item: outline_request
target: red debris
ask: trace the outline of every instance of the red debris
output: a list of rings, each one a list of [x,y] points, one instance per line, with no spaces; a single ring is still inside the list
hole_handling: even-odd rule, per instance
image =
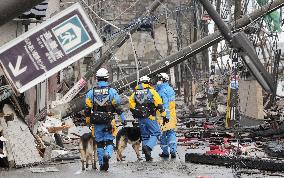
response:
[[[179,137],[178,142],[187,142],[193,140],[190,138],[180,138]]]

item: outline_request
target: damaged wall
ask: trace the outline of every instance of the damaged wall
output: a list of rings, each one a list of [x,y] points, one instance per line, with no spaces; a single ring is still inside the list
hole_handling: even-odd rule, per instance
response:
[[[3,109],[4,113],[5,114],[9,114],[13,113],[14,115],[14,120],[5,122],[4,117],[0,117],[0,124],[3,128],[3,136],[8,140],[6,143],[7,149],[6,147],[7,153],[7,155],[10,166],[14,167],[20,167],[38,163],[39,163],[43,160],[39,154],[38,150],[36,148],[35,140],[28,127],[21,119],[17,117],[14,111],[9,105],[5,105]]]

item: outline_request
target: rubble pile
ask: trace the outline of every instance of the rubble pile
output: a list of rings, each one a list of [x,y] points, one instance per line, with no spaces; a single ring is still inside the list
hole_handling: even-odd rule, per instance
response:
[[[3,109],[3,114],[0,115],[0,167],[10,168],[14,167],[17,168],[22,167],[55,161],[79,159],[78,140],[81,135],[86,132],[89,132],[89,128],[81,126],[75,126],[71,118],[62,119],[57,115],[48,114],[44,120],[36,122],[32,131],[28,126],[9,105],[5,105]]]
[[[46,147],[45,151],[44,158],[45,162],[79,159],[79,152],[78,148],[79,138],[84,132],[89,132],[89,128],[81,126],[76,126],[71,118],[66,118],[61,121],[60,116],[49,114],[51,115],[47,116],[44,122],[39,122],[39,126],[37,130],[37,134],[43,142]]]
[[[252,118],[242,115],[237,115],[239,119],[234,121],[234,124],[229,127],[225,127],[228,97],[228,86],[226,80],[219,80],[214,88],[214,92],[208,93],[208,89],[207,84],[200,83],[200,89],[196,95],[196,102],[193,110],[184,110],[185,106],[177,104],[177,109],[183,112],[178,112],[178,145],[186,147],[187,151],[185,158],[186,162],[234,167],[235,166],[244,168],[257,169],[271,171],[283,171],[284,163],[284,125],[283,121],[284,105],[284,98],[277,98],[275,104],[271,104],[270,107],[264,107],[265,116],[263,121],[256,118]]]
[[[239,167],[246,168],[274,171],[283,171],[284,163],[283,154],[284,149],[283,145],[284,131],[283,129],[284,125],[281,121],[277,123],[277,129],[274,127],[273,122],[263,122],[263,124],[252,126],[239,126],[235,128],[224,128],[225,117],[220,114],[214,117],[211,116],[207,113],[199,110],[193,114],[185,113],[179,116],[179,120],[178,138],[179,145],[187,147],[188,152],[185,156],[185,160],[189,162],[195,163],[216,165],[225,166],[234,166],[240,163]]]
[[[27,125],[20,119],[12,108],[8,105],[4,105],[3,109],[4,115],[0,117],[1,135],[2,138],[1,141],[3,149],[1,149],[6,151],[2,154],[1,158],[4,163],[3,167],[21,167],[40,163],[42,162],[42,158],[39,153],[40,152],[36,149],[36,145],[34,137]],[[4,145],[2,140],[4,140]]]

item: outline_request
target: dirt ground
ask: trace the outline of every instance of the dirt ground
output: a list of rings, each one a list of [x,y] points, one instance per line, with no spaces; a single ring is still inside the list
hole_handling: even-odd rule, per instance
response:
[[[140,161],[141,162],[136,161],[136,157],[134,151],[129,144],[125,152],[126,157],[126,161],[122,162],[117,162],[115,153],[111,160],[109,172],[104,172],[96,170],[93,170],[90,168],[85,171],[81,171],[81,162],[77,160],[65,162],[58,162],[47,165],[40,165],[33,168],[46,168],[50,167],[57,170],[57,172],[51,172],[33,173],[30,168],[11,169],[8,171],[0,171],[0,177],[7,178],[16,178],[21,177],[36,178],[40,177],[45,178],[75,178],[82,177],[86,178],[90,177],[103,178],[126,178],[128,177],[143,178],[147,177],[152,178],[195,178],[199,176],[203,176],[205,178],[234,178],[234,174],[231,168],[222,167],[207,165],[203,165],[188,163],[184,163],[184,158],[186,151],[184,147],[178,147],[178,157],[174,160],[170,159],[166,160],[159,158],[158,153],[159,155],[160,150],[159,146],[156,146],[153,152],[154,161],[150,162]],[[272,178],[281,177],[279,173],[272,175],[272,173],[262,172],[258,170],[241,170],[246,173],[241,174],[241,178],[253,178],[260,177],[258,178],[267,177]],[[98,168],[98,162],[97,165]]]

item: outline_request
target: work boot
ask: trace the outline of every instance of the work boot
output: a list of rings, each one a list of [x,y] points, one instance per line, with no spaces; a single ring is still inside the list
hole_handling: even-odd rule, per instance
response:
[[[101,165],[100,167],[100,171],[104,171],[105,170],[104,165]]]
[[[166,154],[162,153],[158,155],[162,158],[169,158],[169,154]]]
[[[147,161],[152,161],[153,159],[151,156],[151,150],[152,152],[151,148],[147,147],[149,146],[144,146],[143,145],[142,150],[145,155],[146,162]]]
[[[109,156],[105,155],[103,158],[103,166],[99,169],[102,170],[107,171],[109,168],[109,158],[110,160]]]
[[[171,158],[174,159],[176,158],[176,153],[172,152],[171,154]]]

